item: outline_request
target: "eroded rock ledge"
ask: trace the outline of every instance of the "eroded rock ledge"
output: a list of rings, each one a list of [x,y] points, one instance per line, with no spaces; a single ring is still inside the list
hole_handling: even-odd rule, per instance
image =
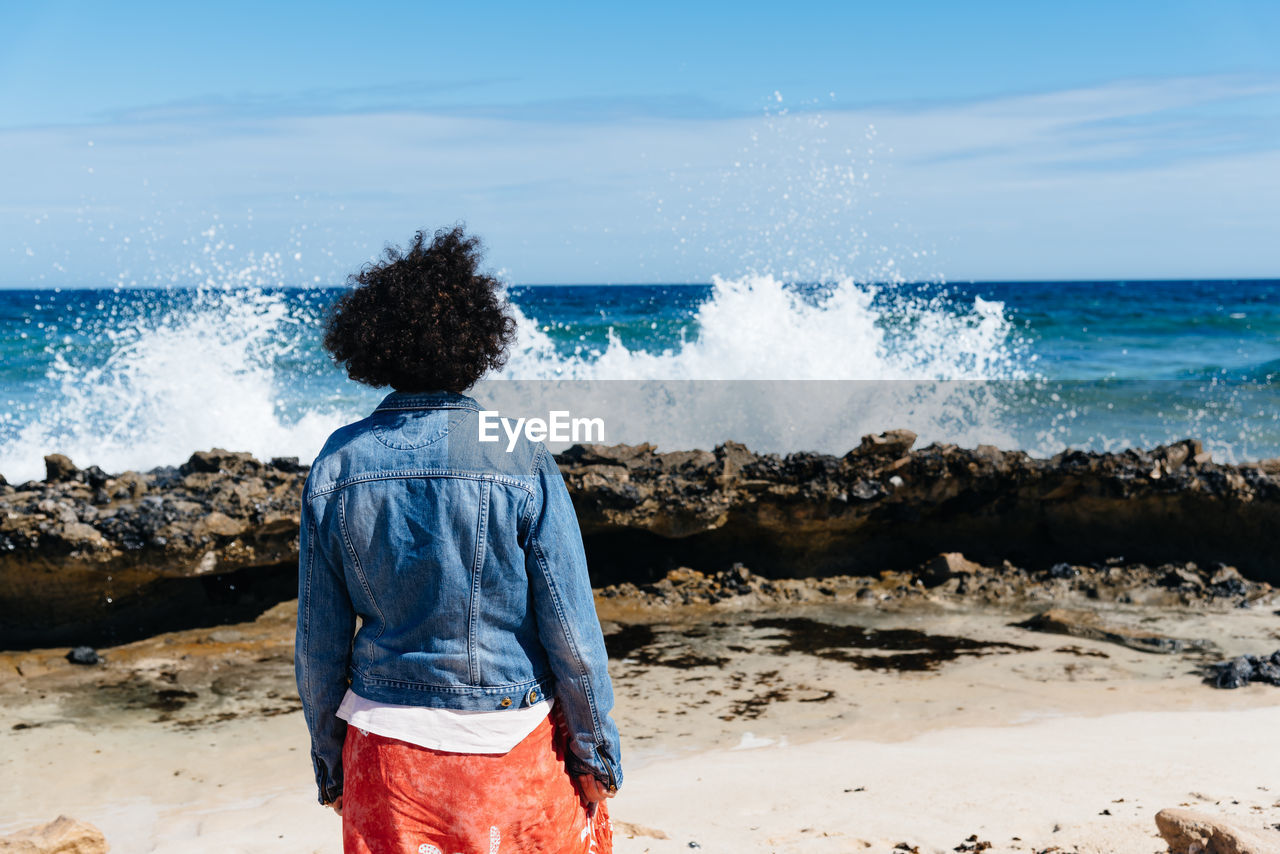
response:
[[[649,446],[575,446],[559,458],[575,502],[599,583],[656,578],[678,564],[712,571],[739,560],[759,573],[776,577],[876,573],[884,569],[910,567],[941,552],[958,551],[979,562],[1044,568],[1060,562],[1092,563],[1114,558],[1151,563],[1192,561],[1204,566],[1233,565],[1248,577],[1275,584],[1280,578],[1280,459],[1239,466],[1213,463],[1196,440],[1118,453],[1065,452],[1045,460],[984,445],[972,450],[942,444],[911,451],[915,436],[907,430],[865,437],[861,446],[843,457],[817,454],[758,455],[733,442],[705,451],[658,454]]]
[[[980,563],[1044,569],[1060,563],[1197,564],[1211,575],[1228,566],[1257,581],[1280,583],[1280,459],[1245,465],[1216,464],[1193,439],[1158,448],[1105,454],[1069,451],[1045,460],[984,445],[971,450],[943,444],[912,451],[915,436],[906,430],[865,437],[861,446],[843,457],[816,454],[758,455],[731,441],[711,451],[656,453],[651,446],[575,446],[558,458],[577,507],[596,585],[654,582],[679,565],[714,573],[740,562],[768,578],[877,574],[887,569],[913,568],[941,552],[961,552]],[[299,497],[306,470],[295,459],[256,460],[249,455],[216,450],[194,454],[182,467],[116,475],[76,468],[66,457],[49,457],[47,480],[14,486],[0,482],[0,646],[117,642],[169,629],[243,620],[294,594]]]
[[[264,464],[248,454],[216,450],[196,453],[182,466],[108,476],[95,467],[80,471],[63,456],[48,457],[46,480],[15,486],[0,483],[0,648],[62,643],[111,644],[170,630],[247,620],[296,593],[296,567],[299,501],[306,470],[294,459],[276,459]]]

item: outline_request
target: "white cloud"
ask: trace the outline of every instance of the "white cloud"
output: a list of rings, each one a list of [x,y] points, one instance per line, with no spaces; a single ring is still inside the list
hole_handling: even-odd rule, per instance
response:
[[[0,131],[0,155],[11,168],[0,225],[10,245],[35,247],[34,257],[8,252],[7,284],[27,284],[57,259],[79,279],[186,264],[180,240],[208,226],[215,212],[243,251],[303,252],[296,281],[332,280],[389,241],[403,241],[413,229],[466,220],[492,247],[491,261],[517,281],[698,281],[756,263],[821,271],[836,264],[862,276],[883,273],[890,258],[907,278],[943,273],[952,278],[1008,278],[1277,275],[1280,271],[1279,151],[1280,80],[1238,78],[1186,78],[1127,82],[1093,88],[979,101],[778,114],[749,118],[687,119],[611,114],[601,122],[437,115],[418,112],[168,120]],[[125,246],[122,236],[147,234]]]

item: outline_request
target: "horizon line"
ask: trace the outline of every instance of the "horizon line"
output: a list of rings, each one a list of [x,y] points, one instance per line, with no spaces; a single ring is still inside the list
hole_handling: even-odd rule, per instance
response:
[[[923,279],[892,282],[877,280],[855,280],[854,284],[882,286],[1017,284],[1039,285],[1048,284],[1138,284],[1193,282],[1208,283],[1280,283],[1280,274],[1270,276],[1156,277],[1074,278],[988,278]],[[328,290],[349,287],[344,283],[322,284],[298,284],[237,285],[224,287],[210,287],[198,284],[62,285],[0,285],[0,292],[43,291],[83,291],[210,290]],[[667,281],[663,282],[548,282],[506,283],[507,288],[599,287],[713,287],[714,281]],[[833,280],[783,280],[785,284],[831,284]]]

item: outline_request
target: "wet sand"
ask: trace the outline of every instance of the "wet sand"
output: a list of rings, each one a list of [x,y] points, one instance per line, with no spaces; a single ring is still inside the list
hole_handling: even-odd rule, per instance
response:
[[[634,614],[602,601],[625,753],[627,784],[612,805],[619,852],[730,851],[1000,851],[1163,852],[1152,818],[1158,809],[1180,805],[1227,814],[1256,829],[1280,825],[1280,689],[1262,684],[1227,692],[1202,684],[1204,664],[1244,652],[1268,652],[1280,646],[1280,623],[1273,606],[1152,609],[1107,603],[1106,618],[1167,635],[1212,642],[1216,650],[1159,655],[1105,642],[1035,632],[1013,626],[1032,610],[909,603],[889,607],[852,603],[668,609],[638,624]],[[115,852],[338,852],[340,819],[316,804],[305,729],[292,686],[292,603],[284,603],[250,624],[173,633],[104,651],[105,664],[85,668],[64,661],[65,649],[0,654],[0,697],[9,723],[1,734],[0,833],[66,814],[101,827]]]

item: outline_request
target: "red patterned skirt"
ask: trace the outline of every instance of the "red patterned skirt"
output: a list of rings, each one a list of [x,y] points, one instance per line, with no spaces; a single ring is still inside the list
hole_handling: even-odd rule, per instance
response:
[[[507,754],[469,754],[438,751],[348,726],[343,751],[344,785],[342,812],[344,854],[579,854],[612,854],[612,833],[605,802],[590,810],[564,762],[565,738],[553,723],[554,713]]]

